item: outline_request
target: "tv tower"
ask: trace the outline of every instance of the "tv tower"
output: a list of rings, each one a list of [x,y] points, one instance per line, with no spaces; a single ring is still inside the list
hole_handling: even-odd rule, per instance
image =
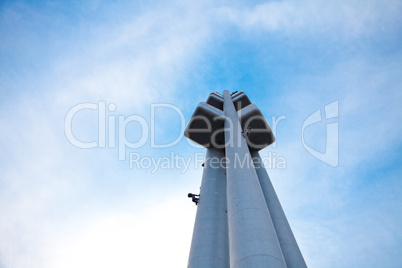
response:
[[[221,268],[230,267],[235,268],[284,267],[307,267],[271,182],[258,151],[272,144],[275,139],[267,122],[258,108],[252,103],[244,92],[240,91],[231,94],[226,89],[222,95],[215,92],[211,93],[206,102],[201,102],[196,109],[185,131],[184,136],[206,148],[207,152],[199,195],[188,194],[197,205],[197,210],[188,264],[189,268],[207,268],[212,267]]]

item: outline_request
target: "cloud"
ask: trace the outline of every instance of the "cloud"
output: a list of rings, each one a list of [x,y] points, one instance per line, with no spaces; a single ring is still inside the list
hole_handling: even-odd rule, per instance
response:
[[[187,73],[202,50],[208,37],[208,29],[206,25],[201,24],[202,17],[186,7],[179,17],[178,12],[170,6],[152,10],[135,18],[131,21],[126,22],[111,29],[107,27],[87,44],[84,53],[79,51],[71,59],[67,58],[56,65],[56,74],[60,77],[67,75],[68,79],[62,89],[62,93],[57,92],[64,100],[79,99],[101,99],[118,104],[119,109],[126,110],[130,108],[147,106],[150,102],[160,100],[171,100],[172,96],[177,90],[175,86],[180,80],[185,79]],[[80,66],[77,71],[76,66]]]
[[[391,59],[387,57],[363,60],[357,57],[348,61],[341,61],[328,72],[320,75],[298,75],[287,83],[288,93],[276,101],[286,113],[286,119],[279,124],[277,138],[278,146],[274,150],[278,155],[286,158],[287,170],[269,170],[270,174],[284,208],[308,264],[317,267],[328,265],[332,267],[341,266],[357,266],[363,263],[371,263],[375,266],[382,265],[375,256],[381,256],[382,262],[387,262],[387,266],[398,266],[387,257],[387,252],[394,255],[401,242],[389,233],[399,233],[398,227],[394,224],[400,216],[388,215],[387,211],[402,201],[394,196],[400,195],[400,183],[392,172],[396,168],[394,163],[400,154],[398,151],[402,141],[400,137],[402,130],[396,123],[401,116],[399,105],[402,99],[400,92],[399,66],[400,56]],[[301,127],[304,120],[314,111],[335,100],[339,101],[339,118],[332,121],[339,123],[339,165],[335,170],[308,154],[301,144]],[[314,148],[323,150],[320,137],[325,140],[326,134],[325,123],[310,126],[316,130],[308,142]],[[339,255],[347,256],[344,263],[328,264],[329,260],[336,259]],[[275,111],[276,107],[272,105],[266,112]],[[392,217],[385,222],[375,219]],[[358,252],[354,255],[363,257],[353,257],[347,252]],[[387,189],[390,184],[395,190]]]
[[[176,197],[162,204],[139,213],[128,212],[112,213],[101,217],[72,231],[70,236],[65,236],[62,241],[54,243],[49,265],[53,267],[108,267],[112,266],[123,267],[155,267],[171,263],[180,266],[186,266],[186,258],[181,257],[189,252],[192,230],[196,209],[194,205],[189,202],[183,202],[180,198]]]
[[[171,100],[176,94],[176,84],[183,79],[204,45],[207,29],[199,25],[200,15],[188,7],[183,7],[180,13],[173,7],[163,6],[112,26],[104,26],[100,29],[92,29],[84,33],[90,34],[90,38],[84,37],[80,31],[74,35],[75,40],[86,39],[70,47],[61,46],[56,58],[40,60],[51,64],[45,68],[27,68],[11,78],[8,74],[21,71],[21,66],[12,66],[2,76],[2,92],[17,88],[13,103],[2,101],[1,113],[9,115],[1,117],[1,146],[4,153],[1,176],[1,200],[0,211],[5,215],[0,222],[0,245],[1,259],[6,267],[41,267],[49,265],[49,253],[58,255],[61,260],[54,260],[56,267],[62,267],[72,257],[63,253],[65,246],[58,241],[70,241],[71,248],[69,252],[86,263],[96,262],[105,264],[117,257],[125,257],[121,261],[130,261],[140,262],[149,261],[148,250],[159,249],[166,259],[154,259],[165,263],[167,258],[172,262],[176,262],[175,256],[186,262],[183,252],[188,243],[174,253],[165,250],[171,242],[160,237],[168,235],[177,246],[179,237],[186,242],[190,241],[193,216],[183,215],[183,211],[172,209],[187,201],[185,189],[180,188],[181,197],[176,191],[164,192],[161,188],[170,181],[178,181],[167,177],[154,183],[155,177],[130,170],[118,162],[115,149],[100,152],[80,150],[68,144],[64,134],[64,116],[72,106],[84,101],[96,103],[100,100],[116,103],[120,114],[127,112],[138,113],[145,110],[152,101]],[[125,201],[134,204],[130,211],[138,211],[149,202],[158,202],[158,195],[166,195],[162,200],[173,195],[180,196],[166,207],[156,208],[146,215],[141,212],[136,214],[125,212],[121,215],[107,212],[101,205],[108,204],[108,200],[100,195],[108,188],[109,195],[114,187],[122,199],[110,201],[114,204]],[[76,118],[75,125],[83,133],[96,133],[96,122],[86,125],[87,121]],[[39,14],[27,7],[22,11],[17,8],[15,12],[30,12],[33,24],[37,22]],[[97,237],[109,232],[107,244],[92,249],[99,241]],[[125,251],[120,246],[126,242],[142,254]],[[188,232],[183,232],[183,227],[175,222],[183,218],[187,219]],[[89,254],[84,256],[74,248],[82,244],[81,249]],[[47,40],[51,45],[59,42],[58,37]],[[29,44],[29,35],[25,44],[17,48],[24,50]],[[121,196],[127,186],[131,189],[125,196]],[[72,43],[69,35],[65,40],[67,45]],[[47,31],[35,27],[33,31]],[[123,182],[113,176],[125,178]],[[114,254],[107,258],[108,251]],[[68,240],[72,235],[76,240]],[[98,169],[105,170],[101,175]],[[148,238],[143,231],[147,229]],[[38,45],[35,37],[33,44]],[[42,56],[38,54],[29,57]]]
[[[398,19],[402,7],[400,1],[390,1],[385,4],[379,1],[342,1],[332,2],[310,1],[271,1],[244,9],[240,9],[235,7],[225,7],[220,10],[229,17],[228,18],[240,27],[247,31],[253,31],[253,28],[261,28],[270,32],[279,31],[286,34],[295,34],[300,33],[305,36],[309,36],[313,34],[327,35],[330,39],[334,33],[337,37],[348,38],[354,38],[361,37],[376,31],[386,31],[383,26]],[[389,25],[393,28],[397,25]]]
[[[222,3],[186,3],[181,1],[147,6],[134,11],[131,5],[125,12],[113,14],[117,9],[102,10],[103,22],[87,13],[99,11],[95,4],[88,9],[73,7],[71,18],[61,6],[40,10],[28,5],[22,11],[11,4],[7,23],[18,22],[20,26],[8,29],[0,46],[13,53],[5,56],[0,77],[2,93],[0,144],[3,152],[1,170],[0,213],[7,216],[0,219],[0,260],[5,267],[38,267],[120,266],[185,266],[196,208],[185,196],[186,192],[197,191],[201,177],[201,169],[192,169],[182,175],[179,170],[160,171],[153,175],[145,170],[129,170],[127,162],[117,162],[117,151],[113,149],[81,150],[70,145],[64,135],[64,119],[68,110],[78,103],[104,100],[117,106],[116,115],[140,114],[148,117],[150,102],[174,102],[192,113],[194,103],[204,100],[211,89],[225,87],[225,81],[238,81],[231,70],[258,71],[275,78],[278,91],[268,90],[271,80],[243,81],[250,88],[244,88],[265,115],[284,112],[288,119],[279,124],[277,154],[286,158],[288,169],[269,172],[309,265],[320,267],[342,255],[347,260],[354,258],[345,251],[361,253],[362,249],[342,246],[347,242],[354,245],[368,237],[385,245],[383,251],[372,242],[361,248],[385,260],[384,252],[398,246],[401,242],[385,229],[398,230],[393,218],[383,226],[374,220],[373,211],[384,218],[391,216],[390,202],[381,201],[398,192],[398,181],[394,179],[384,193],[371,192],[377,186],[367,173],[379,171],[372,166],[380,164],[387,170],[400,145],[400,129],[397,125],[400,115],[400,58],[383,47],[371,49],[378,39],[395,46],[401,3],[396,1],[386,2],[360,1],[330,3],[307,1],[270,2],[250,6]],[[302,148],[300,131],[303,120],[313,112],[334,100],[339,100],[340,152],[340,167],[333,169],[313,158]],[[96,110],[75,117],[74,126],[78,134],[89,139],[97,137]],[[240,70],[250,67],[235,60],[226,63],[224,72],[215,66],[233,46],[261,70]],[[180,149],[183,155],[189,155],[193,148],[181,145],[156,152],[146,146],[135,151],[144,155],[166,154]],[[164,112],[159,129],[160,135],[172,133],[176,126],[172,121],[178,119]],[[314,58],[331,57],[330,61],[318,67],[306,57],[304,49],[312,44]],[[319,136],[326,130],[323,123],[314,130],[312,146],[319,146]],[[331,53],[348,48],[346,52],[330,56],[319,54],[326,45]],[[277,68],[295,70],[286,74],[268,73]],[[289,60],[281,64],[269,62],[276,53],[280,54],[275,60]],[[282,49],[273,51],[266,44],[267,40]],[[356,214],[351,208],[356,202],[362,210]],[[362,51],[350,49],[357,42]],[[306,63],[298,69],[293,66],[302,61]],[[362,184],[368,188],[367,193],[359,190]],[[401,202],[397,195],[391,199],[396,203]],[[371,225],[380,233],[372,235]],[[293,46],[289,49],[287,39],[292,39]],[[296,55],[290,61],[284,54]],[[355,266],[366,263],[360,258]],[[369,205],[362,202],[371,197]],[[378,154],[385,158],[378,162]],[[33,28],[23,28],[31,23]],[[305,65],[311,69],[300,70]]]

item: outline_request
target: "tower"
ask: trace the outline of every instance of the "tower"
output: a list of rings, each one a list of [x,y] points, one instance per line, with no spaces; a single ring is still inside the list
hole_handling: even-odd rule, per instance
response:
[[[275,139],[267,122],[257,107],[252,103],[244,92],[235,92],[231,94],[226,90],[222,94],[212,92],[205,103],[201,102],[196,109],[185,131],[185,136],[191,140],[205,147],[207,151],[199,197],[189,194],[198,204],[188,265],[189,268],[226,267],[238,268],[261,267],[307,267],[270,180],[267,172],[263,165],[258,151],[272,144]]]

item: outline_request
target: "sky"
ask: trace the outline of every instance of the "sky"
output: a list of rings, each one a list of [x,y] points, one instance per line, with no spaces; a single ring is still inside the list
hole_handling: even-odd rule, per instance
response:
[[[269,121],[276,137],[276,143],[260,151],[308,267],[402,267],[402,249],[402,128],[399,123],[402,117],[402,1],[370,1],[220,1],[8,1],[0,2],[0,187],[0,268],[39,267],[186,267],[196,210],[186,193],[199,191],[205,150],[183,138],[184,128],[199,102],[205,101],[211,91],[244,91]]]

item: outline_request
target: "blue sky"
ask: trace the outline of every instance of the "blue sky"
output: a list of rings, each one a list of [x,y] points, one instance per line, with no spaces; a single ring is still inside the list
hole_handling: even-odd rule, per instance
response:
[[[71,2],[1,1],[0,6],[0,127],[0,147],[2,151],[0,173],[0,267],[181,267],[187,263],[196,208],[186,196],[187,192],[198,192],[203,169],[194,164],[197,153],[202,158],[205,150],[191,145],[182,137],[180,113],[168,107],[155,109],[155,143],[162,144],[179,139],[178,143],[167,148],[152,148],[149,137],[141,148],[126,149],[126,161],[118,161],[118,148],[81,149],[72,145],[65,135],[65,118],[71,108],[81,103],[115,105],[117,110],[105,112],[109,121],[113,117],[119,126],[119,117],[140,116],[150,125],[152,104],[174,104],[187,121],[200,101],[205,101],[210,91],[243,90],[273,125],[273,119],[283,118],[276,127],[276,146],[262,150],[261,156],[275,155],[286,162],[286,168],[271,167],[268,171],[309,267],[401,267],[402,236],[401,127],[398,123],[402,116],[402,3],[398,1],[251,1],[245,3],[238,1],[117,1],[111,4],[104,1]],[[304,131],[305,144],[324,153],[326,144],[326,123],[338,123],[338,165],[333,167],[312,156],[302,145],[302,123],[318,109],[324,117],[324,107],[338,100],[338,117],[309,126]],[[72,126],[74,135],[82,141],[93,141],[98,139],[98,111],[86,110],[76,114]],[[155,169],[130,167],[129,153],[137,153],[144,159],[168,158],[173,154],[193,162],[187,169],[177,166]],[[127,140],[138,142],[145,133],[138,122],[131,122],[125,130]]]

